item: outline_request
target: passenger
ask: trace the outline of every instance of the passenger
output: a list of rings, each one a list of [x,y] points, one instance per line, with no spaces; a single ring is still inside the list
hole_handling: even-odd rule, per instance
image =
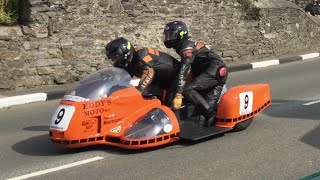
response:
[[[157,96],[164,104],[170,107],[173,98],[176,81],[177,74],[180,68],[180,62],[173,57],[165,53],[152,48],[141,48],[141,49],[133,47],[129,40],[123,37],[115,39],[108,43],[105,48],[107,58],[112,60],[114,62],[114,66],[122,68],[128,71],[131,76],[135,76],[140,78],[140,82],[137,88],[145,97]],[[166,94],[164,97],[161,90],[165,90]]]
[[[225,64],[220,57],[207,47],[204,43],[190,40],[187,27],[185,23],[181,21],[168,22],[164,28],[164,45],[168,48],[173,48],[181,57],[181,69],[178,76],[178,81],[176,89],[176,93],[173,102],[173,109],[181,109],[183,98],[194,105],[206,119],[208,126],[212,125],[214,121],[217,106],[219,98],[227,79],[228,74],[226,65]],[[194,78],[190,82],[186,81],[191,74]]]

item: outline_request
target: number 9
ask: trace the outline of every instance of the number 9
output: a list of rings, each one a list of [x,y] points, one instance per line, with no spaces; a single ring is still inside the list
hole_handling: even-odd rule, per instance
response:
[[[57,120],[56,118],[55,123],[56,125],[60,123],[63,118],[63,117],[65,113],[65,109],[63,108],[62,108],[57,115]]]
[[[244,99],[246,100],[244,100],[245,104],[244,103],[244,108],[247,109],[249,104],[249,96],[247,95],[246,94]]]

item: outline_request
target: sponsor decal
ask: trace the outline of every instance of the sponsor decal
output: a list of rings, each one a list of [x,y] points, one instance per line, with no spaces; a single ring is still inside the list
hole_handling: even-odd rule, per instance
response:
[[[105,125],[119,122],[119,121],[123,120],[122,116],[121,118],[112,119],[104,118],[104,123],[103,124]]]
[[[94,126],[96,122],[93,118],[92,120],[90,120],[82,121],[82,126],[85,126],[86,129],[92,129]]]
[[[115,133],[120,133],[121,132],[121,128],[123,127],[120,126],[118,126],[114,128],[109,131]]]
[[[88,109],[95,108],[107,105],[110,105],[111,103],[111,101],[110,100],[106,100],[106,101],[89,102],[83,105],[84,110],[85,109]]]
[[[111,109],[99,108],[101,109],[97,109],[85,110],[84,112],[84,116],[90,116],[103,113],[107,112]]]

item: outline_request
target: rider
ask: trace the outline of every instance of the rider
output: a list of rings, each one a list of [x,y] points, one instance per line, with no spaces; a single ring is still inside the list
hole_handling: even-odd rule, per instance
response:
[[[194,105],[207,120],[207,125],[213,124],[219,98],[227,79],[228,74],[226,65],[225,64],[220,57],[207,47],[204,43],[195,41],[189,40],[188,30],[186,24],[181,21],[174,21],[166,24],[163,34],[164,36],[164,43],[167,48],[173,48],[181,57],[181,69],[178,76],[178,80],[176,92],[173,102],[173,107],[175,110],[181,108],[183,98]],[[187,80],[191,76],[193,77],[191,81]]]
[[[152,48],[141,48],[133,47],[129,40],[123,37],[114,39],[105,46],[106,54],[107,58],[112,60],[114,62],[114,66],[122,68],[128,71],[128,72],[132,77],[135,76],[140,78],[139,84],[137,88],[145,97],[156,96],[166,105],[170,107],[173,98],[175,85],[175,80],[179,71],[180,67],[180,62],[173,57],[165,53]],[[163,99],[163,94],[161,90],[165,90],[166,94],[165,99]]]

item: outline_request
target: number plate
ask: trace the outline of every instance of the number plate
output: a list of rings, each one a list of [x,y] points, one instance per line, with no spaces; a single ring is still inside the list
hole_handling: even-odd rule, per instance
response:
[[[248,114],[252,112],[253,104],[253,92],[251,91],[247,92],[244,92],[239,94],[240,104],[240,109],[239,107],[240,111],[240,115],[243,115]]]
[[[70,122],[75,111],[75,107],[73,106],[68,105],[60,104],[55,112],[52,117],[50,128],[50,129],[63,131],[67,130]]]

